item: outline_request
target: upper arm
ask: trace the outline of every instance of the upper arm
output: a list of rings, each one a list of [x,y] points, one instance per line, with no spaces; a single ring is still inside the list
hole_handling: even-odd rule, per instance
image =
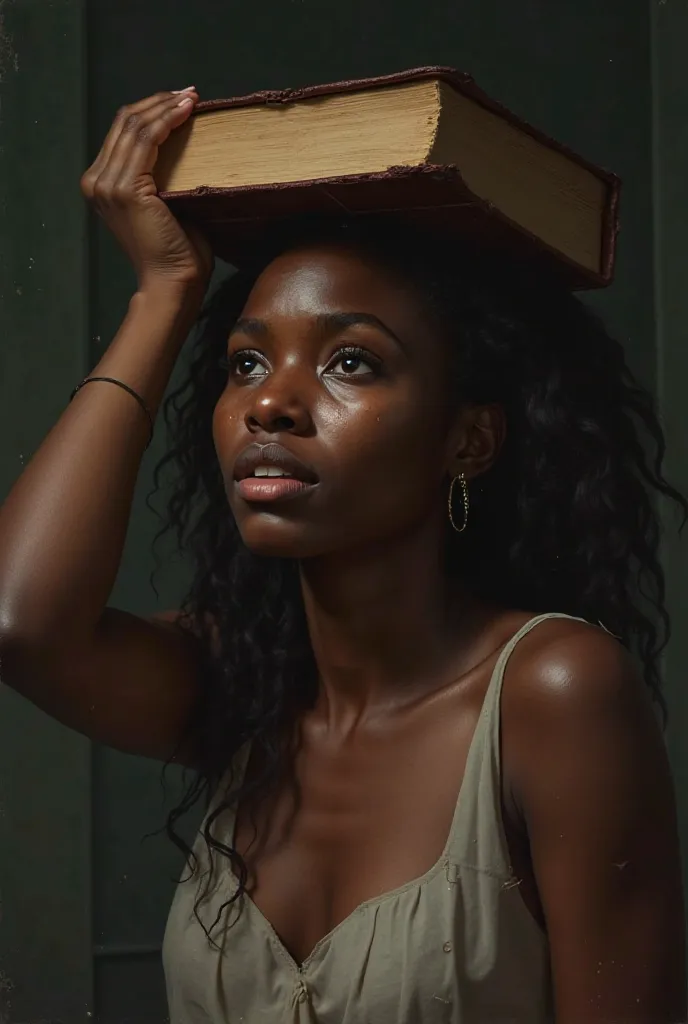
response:
[[[96,741],[128,753],[187,764],[192,762],[190,746],[186,739],[187,729],[199,690],[200,661],[197,642],[192,635],[175,624],[176,615],[168,613],[149,620],[112,608],[106,608],[91,637],[77,642],[70,638],[61,648],[54,643],[45,648],[30,638],[10,640],[3,647],[2,679],[52,717]]]
[[[511,756],[514,792],[527,828],[531,859],[550,943],[557,1024],[578,1024],[582,1021],[673,1024],[686,1020],[683,900],[678,836],[671,776],[663,741],[648,697],[627,653],[614,639],[591,627],[579,626],[559,635],[518,667],[518,685],[514,686]]]

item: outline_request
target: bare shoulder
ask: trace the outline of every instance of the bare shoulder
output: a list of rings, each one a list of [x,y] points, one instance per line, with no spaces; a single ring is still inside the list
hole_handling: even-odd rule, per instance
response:
[[[637,813],[641,815],[640,789],[650,801],[660,796],[668,808],[672,795],[671,772],[656,709],[635,660],[620,642],[601,627],[569,619],[552,619],[537,625],[516,647],[506,669],[501,705],[503,776],[507,805],[521,822],[528,818],[528,804],[538,800],[548,785],[556,786],[561,801],[566,804],[565,792],[573,802],[605,793],[608,801],[633,801]]]
[[[542,622],[518,644],[506,669],[502,699],[502,760],[507,808],[514,811],[527,837],[530,863],[550,942],[558,1020],[588,1020],[591,1005],[598,1009],[596,1020],[685,1020],[684,917],[677,821],[670,766],[650,694],[634,662],[621,643],[601,628],[563,618]]]
[[[583,718],[617,715],[621,709],[635,708],[636,712],[655,718],[648,690],[632,657],[621,642],[601,627],[577,620],[554,618],[539,624],[516,646],[507,668],[508,682],[504,686],[503,709],[515,722],[528,721],[533,728],[547,724],[556,727],[558,721],[571,724]]]

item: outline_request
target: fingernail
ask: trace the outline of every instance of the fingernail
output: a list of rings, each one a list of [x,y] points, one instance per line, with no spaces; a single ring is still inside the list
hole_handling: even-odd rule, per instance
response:
[[[194,101],[192,97],[187,96],[180,100],[177,106],[180,107],[185,107],[191,105],[193,105]]]
[[[172,91],[173,96],[174,95],[181,95],[181,94],[190,92],[195,91],[195,86],[191,86],[186,88],[182,90],[176,90]]]

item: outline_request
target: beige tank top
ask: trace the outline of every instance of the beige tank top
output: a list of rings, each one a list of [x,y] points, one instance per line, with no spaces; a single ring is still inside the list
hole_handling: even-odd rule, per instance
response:
[[[211,945],[193,913],[198,877],[179,883],[168,920],[163,951],[171,1024],[513,1024],[542,1024],[553,1020],[547,939],[526,908],[510,866],[501,811],[500,754],[500,696],[506,664],[518,641],[544,619],[569,616],[550,614],[536,617],[524,625],[505,647],[494,669],[471,745],[448,839],[440,860],[423,876],[362,904],[318,943],[304,963],[297,965],[256,905],[246,896],[224,912],[222,923],[211,932],[219,949]],[[237,881],[219,856],[218,880],[199,912],[207,927],[213,924],[222,905],[236,889]],[[227,812],[215,822],[216,836],[232,840],[234,813]],[[205,842],[199,838],[194,849],[204,870],[208,865]],[[240,770],[244,771],[247,754],[242,754]]]

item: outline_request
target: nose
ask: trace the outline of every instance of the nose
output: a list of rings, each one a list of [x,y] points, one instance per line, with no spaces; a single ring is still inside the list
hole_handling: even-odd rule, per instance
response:
[[[283,374],[273,373],[256,389],[245,415],[245,422],[249,431],[254,434],[262,432],[272,434],[283,432],[298,434],[306,434],[311,430],[313,423],[308,403],[293,374]]]

